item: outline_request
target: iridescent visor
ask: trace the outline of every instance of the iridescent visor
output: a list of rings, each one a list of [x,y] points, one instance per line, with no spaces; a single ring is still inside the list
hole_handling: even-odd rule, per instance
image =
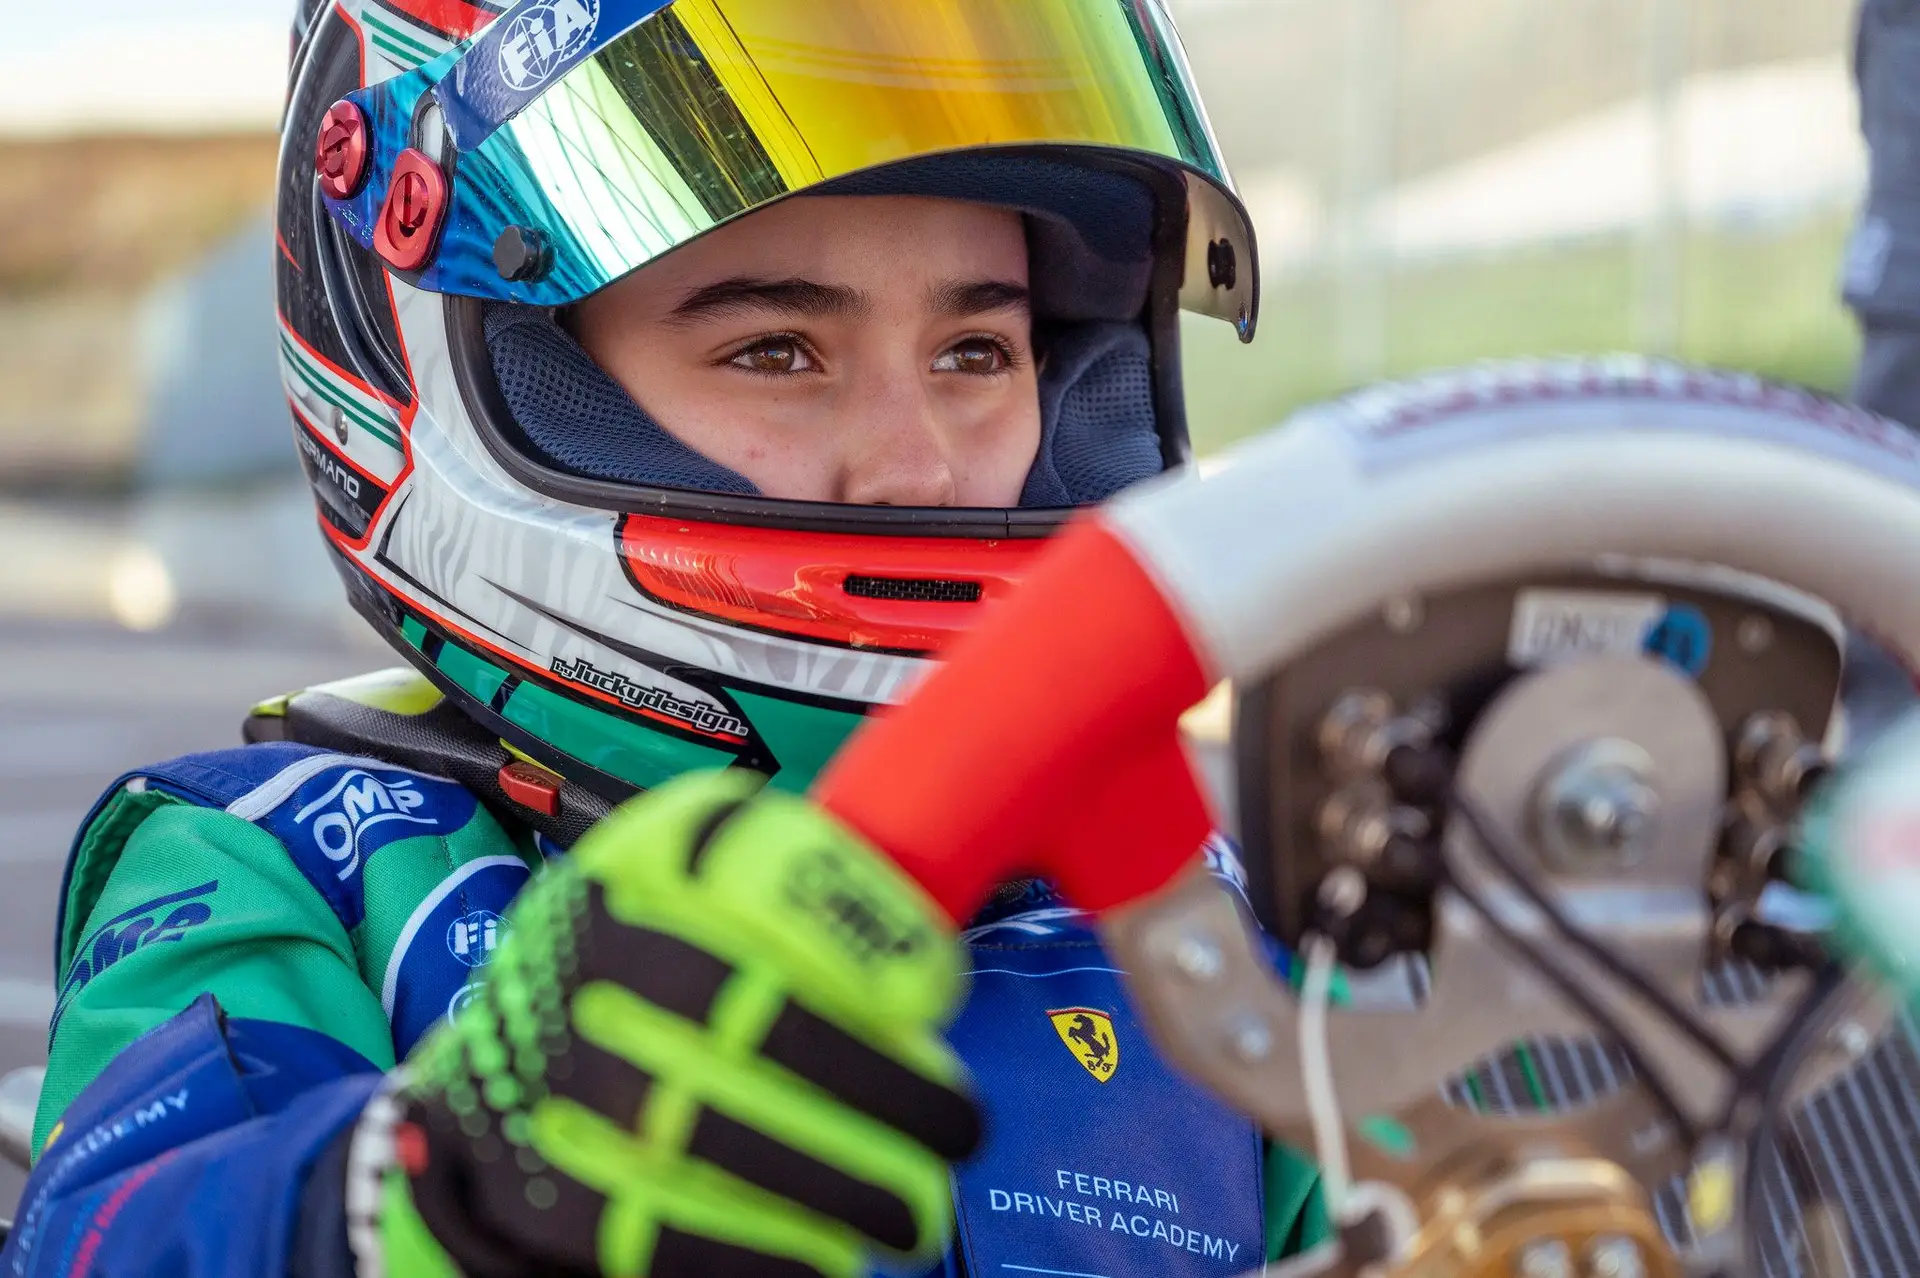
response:
[[[1182,305],[1252,327],[1256,271],[1244,213],[1230,193],[1180,46],[1158,0],[676,0],[523,0],[470,42],[423,68],[353,95],[370,120],[373,155],[367,183],[353,199],[327,201],[343,227],[369,247],[399,151],[415,144],[422,98],[432,90],[452,138],[449,211],[434,255],[414,278],[431,290],[546,305],[575,301],[721,223],[797,190],[878,165],[958,149],[1046,144],[1096,148],[1157,166],[1187,187],[1190,231]]]

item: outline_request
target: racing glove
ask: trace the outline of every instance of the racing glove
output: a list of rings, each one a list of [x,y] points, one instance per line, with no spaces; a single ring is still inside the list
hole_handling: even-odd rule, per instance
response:
[[[980,1126],[955,1057],[939,1035],[961,992],[961,951],[946,918],[912,880],[819,809],[802,799],[756,791],[758,779],[731,773],[686,778],[617,810],[520,896],[482,991],[405,1064],[360,1130],[392,1133],[371,1190],[378,1206],[356,1225],[352,1173],[348,1185],[349,1233],[361,1272],[418,1275],[608,1274],[669,1278],[865,1274],[872,1257],[933,1256],[952,1229],[948,1166],[976,1146]]]

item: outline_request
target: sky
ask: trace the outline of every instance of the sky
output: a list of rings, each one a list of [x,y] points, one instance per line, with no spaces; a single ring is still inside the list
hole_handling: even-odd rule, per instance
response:
[[[268,0],[97,0],[8,6],[5,41],[0,41],[0,133],[51,133],[113,129],[173,131],[273,126],[283,91],[291,4]]]

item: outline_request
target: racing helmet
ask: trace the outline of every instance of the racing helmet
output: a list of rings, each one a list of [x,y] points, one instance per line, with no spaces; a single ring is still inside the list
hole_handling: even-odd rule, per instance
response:
[[[523,757],[613,802],[694,767],[747,766],[800,790],[871,708],[896,700],[932,656],[1017,583],[1034,553],[1074,509],[1187,459],[1177,326],[1182,308],[1255,332],[1258,274],[1250,221],[1231,188],[1163,0],[529,0],[308,0],[298,24],[277,188],[279,346],[297,443],[325,534],[354,606],[457,707]],[[1018,509],[863,507],[777,500],[681,443],[590,359],[555,315],[691,240],[775,202],[815,194],[937,196],[1017,210],[1027,230],[1042,403],[1042,442]]]

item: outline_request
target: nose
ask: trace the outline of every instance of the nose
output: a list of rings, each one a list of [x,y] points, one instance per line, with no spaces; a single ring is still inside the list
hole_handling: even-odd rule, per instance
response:
[[[911,373],[858,389],[849,409],[840,498],[844,503],[868,505],[947,506],[955,504],[957,484],[937,407],[919,376]]]

